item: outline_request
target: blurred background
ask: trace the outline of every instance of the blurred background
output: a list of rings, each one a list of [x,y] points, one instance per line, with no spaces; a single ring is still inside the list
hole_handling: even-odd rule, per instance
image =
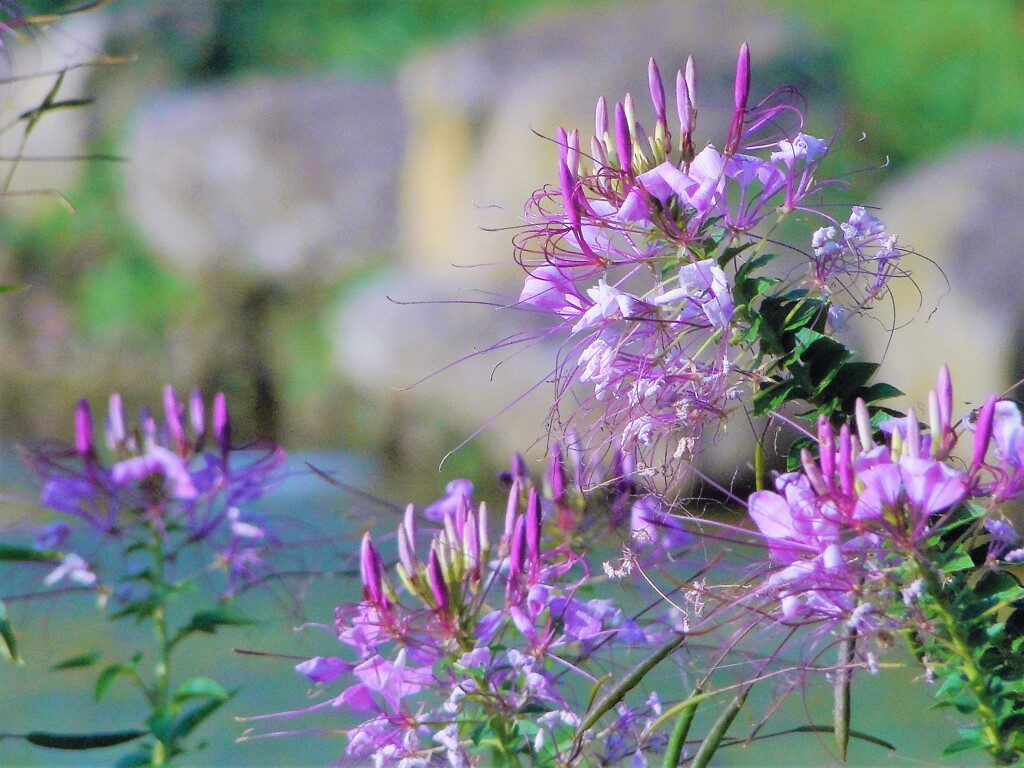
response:
[[[718,1],[654,0],[114,0],[6,45],[7,68],[15,75],[58,70],[105,55],[131,56],[130,64],[73,68],[59,85],[61,98],[95,98],[88,108],[53,111],[37,124],[13,167],[23,129],[16,117],[40,103],[57,76],[6,83],[0,93],[2,118],[15,123],[2,137],[0,163],[14,172],[0,212],[0,282],[27,287],[0,300],[0,445],[72,436],[74,403],[84,395],[101,404],[115,390],[131,405],[157,404],[162,384],[227,393],[239,440],[270,436],[292,450],[358,456],[353,484],[386,483],[392,501],[429,500],[453,476],[488,473],[516,449],[543,454],[543,422],[551,392],[542,384],[557,352],[538,344],[517,352],[479,355],[519,329],[525,318],[495,309],[517,297],[522,276],[512,257],[511,238],[529,193],[553,179],[555,127],[578,126],[589,136],[595,100],[632,91],[646,115],[646,60],[656,57],[667,79],[693,54],[699,71],[700,140],[721,142],[727,125],[736,52],[743,40],[752,46],[754,99],[781,84],[793,84],[808,98],[807,132],[836,139],[830,171],[844,178],[833,202],[882,205],[882,219],[923,257],[908,263],[914,274],[878,320],[853,322],[848,332],[869,359],[883,359],[886,378],[920,404],[943,358],[952,366],[957,400],[966,407],[1023,376],[1024,276],[1024,6],[1017,0]],[[37,13],[81,4],[24,0]],[[486,429],[437,469],[438,462],[485,424]]]
[[[976,400],[1019,375],[1018,243],[1023,242],[1024,13],[1016,0],[757,2],[506,0],[114,0],[10,45],[6,52],[15,74],[54,69],[105,54],[130,55],[132,64],[77,68],[65,77],[60,96],[96,98],[89,108],[53,111],[37,124],[24,151],[27,157],[109,154],[121,160],[19,163],[11,191],[58,190],[73,209],[48,194],[9,196],[0,212],[0,282],[30,286],[0,303],[0,438],[9,441],[69,436],[74,401],[121,391],[128,403],[152,402],[163,383],[227,392],[241,437],[272,436],[291,448],[354,449],[373,454],[403,475],[437,481],[436,463],[483,424],[494,422],[445,466],[449,476],[536,442],[551,394],[545,386],[505,418],[499,412],[550,372],[555,351],[541,348],[478,357],[412,386],[448,364],[518,331],[524,317],[493,309],[518,295],[521,276],[511,257],[511,237],[529,192],[551,180],[556,154],[550,139],[558,125],[590,127],[596,98],[618,99],[629,89],[646,110],[646,61],[653,54],[668,79],[691,53],[698,63],[701,140],[722,141],[737,45],[749,40],[754,56],[754,96],[791,83],[808,97],[808,131],[836,139],[832,171],[850,184],[833,192],[833,202],[882,204],[889,228],[928,259],[910,262],[916,285],[904,285],[896,318],[852,325],[869,359],[885,356],[892,382],[919,400],[935,375],[934,344],[949,348],[960,400]],[[53,77],[5,85],[3,109],[8,118],[36,105]],[[39,12],[77,5],[34,0]],[[19,138],[18,126],[5,133],[7,156]]]

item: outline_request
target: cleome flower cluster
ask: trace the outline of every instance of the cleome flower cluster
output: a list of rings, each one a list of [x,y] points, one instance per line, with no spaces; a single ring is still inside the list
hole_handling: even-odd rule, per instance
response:
[[[612,599],[585,597],[593,578],[585,548],[573,539],[585,511],[621,509],[647,545],[677,550],[690,541],[676,526],[665,527],[653,509],[636,495],[630,477],[617,476],[609,491],[587,503],[578,486],[568,477],[559,455],[552,463],[547,492],[539,491],[517,456],[508,475],[512,485],[496,532],[486,503],[473,504],[469,481],[453,481],[445,498],[418,511],[410,504],[395,533],[396,562],[389,567],[367,532],[362,539],[360,566],[363,599],[337,607],[332,631],[346,654],[311,658],[296,668],[317,686],[319,700],[304,709],[252,718],[258,720],[342,707],[364,719],[346,730],[346,756],[357,765],[462,766],[486,764],[497,755],[515,765],[520,758],[553,764],[578,748],[598,765],[638,764],[645,753],[663,746],[664,736],[643,733],[662,708],[656,695],[619,711],[609,724],[588,729],[578,745],[573,742],[581,723],[579,687],[592,685],[600,669],[615,669],[632,650],[641,651],[678,634],[665,617],[639,623]],[[341,684],[341,691],[327,694],[326,686]]]
[[[800,290],[824,298],[834,321],[861,310],[884,292],[889,279],[900,271],[896,238],[864,207],[855,207],[847,221],[836,220],[813,205],[825,184],[818,171],[830,147],[826,141],[800,132],[804,118],[790,93],[781,89],[752,107],[750,101],[750,53],[744,44],[735,74],[734,113],[721,147],[695,145],[697,78],[692,58],[675,78],[679,137],[673,139],[659,66],[651,59],[648,78],[656,122],[649,133],[638,120],[629,94],[610,110],[603,98],[597,103],[595,133],[586,149],[578,130],[558,130],[558,185],[538,190],[525,206],[526,229],[516,237],[517,259],[528,273],[517,306],[551,315],[558,329],[571,341],[556,377],[560,396],[582,383],[581,399],[593,423],[588,425],[591,447],[609,443],[625,450],[637,450],[645,463],[658,467],[692,455],[705,425],[723,419],[754,378],[747,313],[737,311],[734,278],[743,261],[753,260],[784,217],[810,215],[822,222],[805,252],[805,267],[787,270],[795,277],[778,286],[778,296]]]
[[[164,389],[164,422],[160,424],[149,409],[141,410],[137,426],[127,424],[120,395],[111,395],[104,431],[104,450],[96,444],[89,401],[81,399],[75,413],[75,445],[52,445],[33,452],[30,464],[42,483],[41,502],[63,516],[39,532],[35,544],[39,551],[63,553],[61,564],[44,579],[47,586],[66,580],[126,597],[141,588],[146,579],[127,577],[130,583],[110,584],[81,553],[86,548],[95,548],[94,537],[118,544],[132,560],[132,544],[159,539],[167,552],[204,543],[214,554],[206,569],[224,575],[223,590],[228,594],[259,578],[265,572],[267,554],[275,550],[279,540],[261,519],[243,510],[273,486],[286,456],[275,444],[242,451],[232,445],[229,415],[223,393],[215,396],[209,424],[200,392],[192,392],[186,408],[169,385]],[[113,570],[123,576],[124,562]]]

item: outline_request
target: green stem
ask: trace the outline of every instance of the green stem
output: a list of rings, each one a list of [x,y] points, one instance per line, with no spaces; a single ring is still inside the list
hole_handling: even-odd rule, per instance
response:
[[[838,645],[838,660],[834,683],[834,709],[833,718],[835,738],[841,761],[846,762],[850,735],[852,664],[855,658],[856,642],[856,632],[851,628],[845,627]]]
[[[663,762],[663,768],[676,768],[679,764],[686,741],[699,701],[693,701],[684,708],[670,736],[666,749]],[[691,697],[698,695],[702,691],[698,688],[694,692]]]
[[[164,541],[155,522],[152,527],[153,539],[152,549],[155,580],[154,586],[160,597],[160,604],[154,610],[152,616],[155,645],[155,655],[152,704],[154,723],[159,723],[167,728],[161,727],[162,735],[153,734],[155,739],[151,759],[151,766],[163,766],[167,764],[172,755],[171,732],[166,720],[170,709],[170,639],[168,634],[165,597],[166,597],[165,558]]]
[[[581,742],[586,731],[593,727],[602,716],[620,702],[630,690],[637,686],[646,674],[651,671],[654,667],[680,647],[686,639],[686,635],[680,635],[658,649],[649,657],[635,667],[626,677],[598,702],[583,721],[577,731],[575,739],[577,743]]]
[[[716,721],[702,743],[691,764],[691,768],[707,768],[722,742],[729,728],[744,704],[753,684],[745,687],[733,700],[722,713]]]
[[[998,764],[1009,764],[1015,761],[1014,748],[1002,742],[999,734],[998,719],[995,707],[991,700],[984,673],[979,667],[973,653],[970,644],[961,632],[961,623],[944,600],[942,587],[933,571],[925,564],[919,561],[918,568],[926,583],[931,603],[944,625],[949,648],[957,658],[961,672],[977,702],[977,715],[988,750]]]

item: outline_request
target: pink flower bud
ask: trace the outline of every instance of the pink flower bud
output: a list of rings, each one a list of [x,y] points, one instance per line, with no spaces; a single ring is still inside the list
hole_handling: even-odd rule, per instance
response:
[[[579,148],[579,130],[574,128],[567,136],[567,147],[565,163],[571,175],[578,176],[579,172],[580,155]]]
[[[94,444],[91,411],[87,399],[83,398],[77,403],[75,414],[75,441],[76,449],[80,456],[87,458],[94,456]]]
[[[503,538],[509,541],[514,529],[515,524],[518,511],[520,492],[520,486],[518,481],[514,481],[509,492],[506,509]]]
[[[953,395],[950,371],[947,365],[943,364],[940,368],[936,392],[938,404],[939,420],[940,428],[944,433],[950,430],[952,419],[952,411]]]
[[[808,450],[805,448],[801,450],[801,463],[805,473],[813,489],[818,496],[827,496],[829,493],[829,488],[822,475],[821,469],[814,461],[812,456]]]
[[[225,396],[222,392],[218,392],[214,397],[213,406],[213,427],[214,435],[223,455],[226,456],[230,451],[231,434],[230,433],[230,421]]]
[[[848,424],[843,424],[840,429],[839,442],[839,463],[838,467],[841,492],[847,496],[851,496],[854,490],[855,475],[853,464],[852,438]]]
[[[615,145],[621,173],[627,177],[632,177],[632,138],[630,132],[625,110],[621,103],[616,103],[615,112]]]
[[[436,546],[432,544],[428,559],[427,574],[429,583],[433,597],[438,609],[443,612],[448,612],[450,606],[449,601],[449,592],[439,560],[437,555]]]
[[[835,453],[834,434],[831,424],[826,416],[820,415],[818,419],[819,459],[822,475],[826,486],[831,488],[834,482],[835,466]]]
[[[419,563],[415,553],[414,543],[410,538],[407,530],[404,524],[400,524],[397,531],[397,544],[399,561],[407,574],[411,576],[415,574]]]
[[[741,47],[738,59],[734,88],[734,113],[730,127],[724,153],[728,155],[733,155],[738,151],[742,135],[746,112],[746,107],[749,96],[750,84],[750,59],[748,46],[745,42]]]
[[[659,69],[654,58],[651,58],[649,62],[648,76],[650,93],[655,111],[656,117],[659,123],[664,123],[666,115],[666,102],[663,82],[660,73]]]
[[[540,560],[541,518],[540,502],[535,488],[531,488],[529,494],[525,522],[525,530],[527,549],[531,570],[538,567]]]
[[[184,457],[187,452],[188,445],[181,419],[181,406],[177,399],[172,386],[168,384],[164,388],[164,401],[166,424],[172,450]]]
[[[470,512],[467,517],[466,523],[463,529],[462,540],[462,549],[465,555],[468,560],[469,568],[478,579],[479,577],[480,551],[480,544],[478,534],[477,522],[474,514]]]
[[[978,472],[984,464],[988,447],[992,434],[996,405],[996,395],[990,395],[980,410],[978,414],[974,432],[974,441],[971,474]]]
[[[364,592],[364,598],[369,602],[378,606],[386,604],[383,589],[383,562],[373,545],[368,531],[363,537],[360,556],[360,570]]]
[[[564,502],[565,498],[565,485],[566,481],[565,470],[561,447],[560,445],[556,444],[552,452],[549,470],[552,500],[556,503]]]

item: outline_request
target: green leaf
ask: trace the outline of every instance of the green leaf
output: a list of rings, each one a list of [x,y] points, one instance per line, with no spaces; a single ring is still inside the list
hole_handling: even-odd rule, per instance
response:
[[[0,561],[7,562],[56,562],[63,559],[64,554],[57,550],[42,550],[27,546],[11,545],[0,545]]]
[[[4,284],[0,284],[0,294],[1,294],[23,290],[28,286],[22,285]]]
[[[174,728],[175,714],[174,710],[169,706],[163,706],[156,710],[146,721],[150,727],[153,734],[157,739],[166,743]]]
[[[100,652],[96,651],[92,651],[87,653],[82,654],[65,659],[49,668],[54,671],[63,670],[86,667],[94,665],[100,659]]]
[[[974,563],[969,554],[965,553],[960,553],[950,559],[942,565],[942,570],[947,573],[954,573],[960,571],[968,570],[974,568]]]
[[[126,730],[116,732],[85,734],[57,734],[39,731],[27,733],[24,737],[29,743],[38,746],[52,749],[69,750],[85,750],[110,747],[126,743],[148,734],[146,730]]]
[[[945,747],[942,752],[942,756],[948,756],[974,749],[978,749],[984,747],[984,742],[979,738],[964,738],[956,741]]]
[[[184,681],[178,686],[173,696],[175,702],[180,702],[192,698],[207,698],[225,700],[230,696],[220,683],[208,677],[197,676]]]
[[[99,701],[106,695],[114,681],[119,675],[126,674],[130,675],[134,673],[134,665],[122,664],[113,664],[106,667],[98,673],[94,694],[95,701]]]
[[[237,694],[238,688],[227,693],[224,699],[214,699],[204,703],[186,712],[179,717],[173,728],[172,737],[173,742],[185,738],[190,734],[203,722]]]
[[[9,660],[19,663],[20,659],[18,654],[16,640],[12,625],[8,617],[6,607],[4,603],[0,600],[0,642],[0,654]]]
[[[904,393],[896,387],[883,382],[879,382],[862,388],[856,394],[868,404],[874,403],[882,400],[894,398],[902,396]]]
[[[192,616],[188,624],[181,628],[171,642],[172,647],[189,635],[198,632],[214,634],[220,626],[251,626],[259,623],[232,607],[225,606],[217,609],[199,611]]]

